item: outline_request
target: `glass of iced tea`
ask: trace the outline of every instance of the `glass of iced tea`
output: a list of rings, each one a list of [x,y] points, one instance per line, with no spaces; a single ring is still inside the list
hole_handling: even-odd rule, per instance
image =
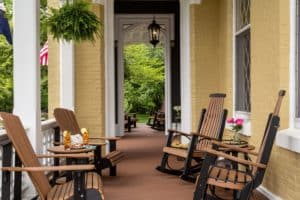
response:
[[[71,147],[71,133],[68,131],[64,131],[63,134],[63,140],[64,148],[66,149],[70,149]]]
[[[83,143],[84,145],[88,145],[89,138],[89,134],[87,129],[86,128],[82,128],[81,131],[83,139]]]

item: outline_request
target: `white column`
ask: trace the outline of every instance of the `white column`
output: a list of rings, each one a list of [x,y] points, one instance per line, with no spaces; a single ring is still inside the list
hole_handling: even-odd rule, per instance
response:
[[[21,0],[14,0],[14,32],[13,36],[14,58],[14,113],[20,116],[25,126],[29,128],[28,135],[35,151],[39,153],[42,148],[41,120],[40,97],[40,76],[39,53],[40,48],[39,41],[39,11],[39,1],[33,0],[19,1]]]
[[[114,0],[105,0],[104,5],[104,30],[105,52],[105,131],[108,136],[116,136],[115,129],[115,77],[114,46]]]
[[[191,70],[190,47],[190,4],[201,4],[203,0],[180,0],[180,33],[181,59],[180,67],[181,73],[181,129],[185,132],[190,132],[191,130],[191,102]]]
[[[289,89],[290,97],[289,102],[290,100],[290,107],[289,116],[290,114],[289,127],[294,129],[296,124],[297,126],[296,120],[295,122],[296,110],[296,75],[295,77],[296,68],[297,64],[296,63],[297,57],[296,59],[297,43],[296,31],[297,27],[297,5],[296,0],[290,0],[290,57],[289,55],[290,63],[289,67],[290,71],[289,75],[290,79]],[[299,127],[296,128],[300,128],[300,125]]]
[[[68,42],[61,40],[60,43],[60,106],[64,108],[68,108],[69,109],[74,110],[75,89],[75,81],[74,76],[75,72],[74,67],[74,46],[73,42]]]
[[[191,68],[190,53],[190,5],[189,1],[184,0],[180,0],[180,29],[181,27],[180,33],[181,31],[180,38],[180,45],[182,50],[181,53],[181,61],[180,65],[181,77],[181,130],[186,132],[190,132],[191,130],[191,75],[190,68]]]

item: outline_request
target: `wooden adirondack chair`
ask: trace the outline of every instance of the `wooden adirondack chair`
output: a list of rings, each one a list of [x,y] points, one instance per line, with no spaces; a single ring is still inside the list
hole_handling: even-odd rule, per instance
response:
[[[80,200],[84,199],[103,200],[102,185],[101,177],[97,173],[91,172],[84,173],[83,170],[93,170],[95,165],[79,165],[57,166],[41,166],[38,158],[47,157],[87,158],[91,155],[85,154],[45,155],[36,155],[27,136],[19,117],[12,114],[1,112],[0,116],[2,120],[8,136],[12,143],[24,167],[2,167],[1,171],[27,171],[39,195],[40,199],[44,200],[71,199]],[[44,172],[47,171],[76,171],[75,179],[60,185],[51,186]]]
[[[227,110],[223,109],[224,99],[227,96],[224,94],[215,93],[210,95],[210,101],[207,110],[203,108],[201,115],[198,126],[198,129],[196,133],[192,133],[190,134],[179,131],[173,130],[169,130],[169,133],[166,146],[163,149],[163,155],[160,166],[159,165],[156,169],[162,172],[171,174],[176,175],[181,175],[181,178],[185,180],[194,182],[195,180],[194,173],[199,171],[199,167],[200,168],[205,155],[203,151],[204,148],[211,145],[211,141],[216,140],[221,140],[223,133],[227,114]],[[176,156],[185,159],[184,170],[171,169],[168,162],[169,156]],[[183,136],[190,138],[190,143],[188,149],[179,148],[172,146],[172,142],[174,138],[178,137],[178,135]],[[192,160],[195,160],[197,164],[192,166]]]
[[[259,186],[262,182],[269,159],[279,124],[280,119],[279,116],[279,112],[282,101],[286,91],[279,91],[279,95],[274,112],[270,114],[268,119],[260,149],[258,153],[233,146],[224,144],[219,142],[213,142],[213,148],[206,148],[207,155],[203,164],[196,187],[194,195],[194,200],[211,199],[219,199],[213,191],[215,187],[227,188],[233,190],[233,199],[245,200],[249,199],[252,191]],[[217,151],[218,147],[223,147],[239,152],[257,156],[256,162],[235,157],[219,151]],[[233,162],[247,166],[247,169],[251,166],[251,170],[243,170],[234,169],[231,167],[222,167],[218,165],[216,161],[217,157],[222,157]],[[213,188],[211,194],[208,194],[208,188]]]
[[[106,156],[102,158],[100,154],[101,154],[101,146],[97,146],[95,152],[97,154],[99,154],[99,160],[98,158],[99,164],[101,166],[97,166],[97,169],[104,169],[108,167],[110,168],[110,175],[112,176],[116,176],[116,172],[117,170],[116,165],[120,162],[125,158],[124,153],[116,149],[116,141],[120,139],[119,137],[99,137],[95,138],[88,138],[92,140],[99,139],[108,140],[109,142],[109,152]],[[77,134],[75,133],[80,133],[80,128],[77,120],[75,115],[73,111],[63,108],[55,108],[54,111],[54,115],[59,126],[62,132],[66,130],[71,132],[72,133]]]

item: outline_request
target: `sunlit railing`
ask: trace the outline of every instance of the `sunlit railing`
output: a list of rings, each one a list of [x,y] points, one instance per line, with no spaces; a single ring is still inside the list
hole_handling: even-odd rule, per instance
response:
[[[54,137],[60,137],[59,130],[56,122],[55,119],[51,119],[42,122],[41,131],[43,135],[43,141],[42,139],[43,144],[42,151],[43,154],[48,154],[47,149],[55,145],[55,141],[60,141],[60,138],[55,139],[57,138]],[[54,160],[51,158],[45,158],[41,161],[43,165],[52,165],[54,164]]]

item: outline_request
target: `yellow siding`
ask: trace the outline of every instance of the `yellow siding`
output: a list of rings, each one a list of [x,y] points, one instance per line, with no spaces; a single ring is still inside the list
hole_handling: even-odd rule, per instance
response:
[[[232,1],[216,0],[205,0],[199,5],[192,5],[190,9],[191,15],[191,63],[192,107],[193,130],[196,129],[199,118],[199,114],[201,109],[207,106],[208,102],[208,94],[213,93],[220,92],[228,94],[225,101],[225,106],[229,111],[229,115],[231,115],[232,105]]]
[[[59,43],[55,40],[53,40],[50,35],[48,38],[48,51],[49,55],[48,60],[48,108],[49,118],[53,118],[53,109],[59,106],[60,104],[60,76],[59,71],[60,73],[59,64],[59,58],[60,60],[59,51]],[[48,6],[51,7],[56,7],[60,4],[58,0],[48,0]]]
[[[275,95],[280,87],[281,88],[288,90],[289,84],[289,20],[289,1],[276,0],[271,3],[267,0],[257,0],[252,3],[251,23],[252,49],[252,71],[251,75],[252,87],[252,95],[251,99],[253,107],[252,114],[253,135],[250,142],[254,143],[261,140],[263,130],[265,123],[266,114],[272,110],[275,99]],[[289,200],[300,199],[300,187],[299,180],[300,176],[299,163],[300,158],[299,154],[274,146],[272,154],[263,185],[272,192],[285,199]],[[289,92],[285,98],[280,115],[281,117],[281,129],[288,129],[289,97]]]
[[[104,80],[105,76],[104,69],[104,44],[103,39],[99,39],[93,44],[90,42],[84,42],[75,45],[75,110],[80,126],[89,128],[92,136],[104,136],[105,125],[104,118],[104,105],[105,101],[104,97],[105,93]],[[60,106],[60,80],[59,57],[59,45],[56,41],[49,39],[49,73],[48,77],[49,91],[49,115],[52,117],[53,109]],[[93,4],[92,8],[93,12],[103,20],[104,16],[104,7],[101,5]],[[52,7],[56,7],[58,4],[58,0],[48,0],[48,4]]]
[[[232,1],[230,0],[219,0],[220,4],[219,27],[218,34],[219,32],[219,57],[220,55],[219,64],[219,76],[220,86],[219,91],[227,94],[224,106],[229,110],[228,116],[232,116],[232,99],[233,75],[232,70],[233,66],[232,59],[233,59],[232,54],[232,43],[233,45],[232,38]]]
[[[104,111],[105,97],[104,99],[105,91],[104,80],[105,76],[104,69],[104,44],[103,39],[99,39],[93,44],[90,42],[83,42],[75,46],[75,104],[75,111],[77,115],[80,126],[89,128],[92,137],[99,136],[104,136],[105,124],[104,119],[105,115]],[[104,18],[104,9],[102,5],[93,4],[92,10],[102,19]]]
[[[218,91],[220,83],[219,76],[219,56],[218,45],[219,39],[218,35],[219,21],[219,0],[206,0],[200,5],[192,5],[190,9],[191,15],[191,77],[191,86],[192,84],[191,93],[192,98],[191,100],[192,104],[192,108],[193,130],[196,130],[197,125],[199,118],[201,109],[207,106],[208,102],[208,97],[210,93],[214,93]]]
[[[251,115],[252,135],[249,139],[251,144],[260,144],[267,116],[269,112],[273,111],[274,105],[279,88],[288,90],[289,84],[289,15],[289,1],[287,0],[252,0],[251,7],[251,96],[252,110]],[[192,92],[193,128],[195,129],[198,119],[198,112],[200,108],[205,107],[208,93],[219,91],[227,93],[225,106],[232,112],[232,10],[232,0],[203,0],[201,5],[191,5],[191,30]],[[299,154],[274,146],[271,157],[263,184],[268,190],[284,199],[290,200],[300,199],[300,185],[299,181],[300,177],[300,158]],[[281,117],[281,129],[288,129],[289,115],[289,93],[287,93],[283,103],[280,115]]]

